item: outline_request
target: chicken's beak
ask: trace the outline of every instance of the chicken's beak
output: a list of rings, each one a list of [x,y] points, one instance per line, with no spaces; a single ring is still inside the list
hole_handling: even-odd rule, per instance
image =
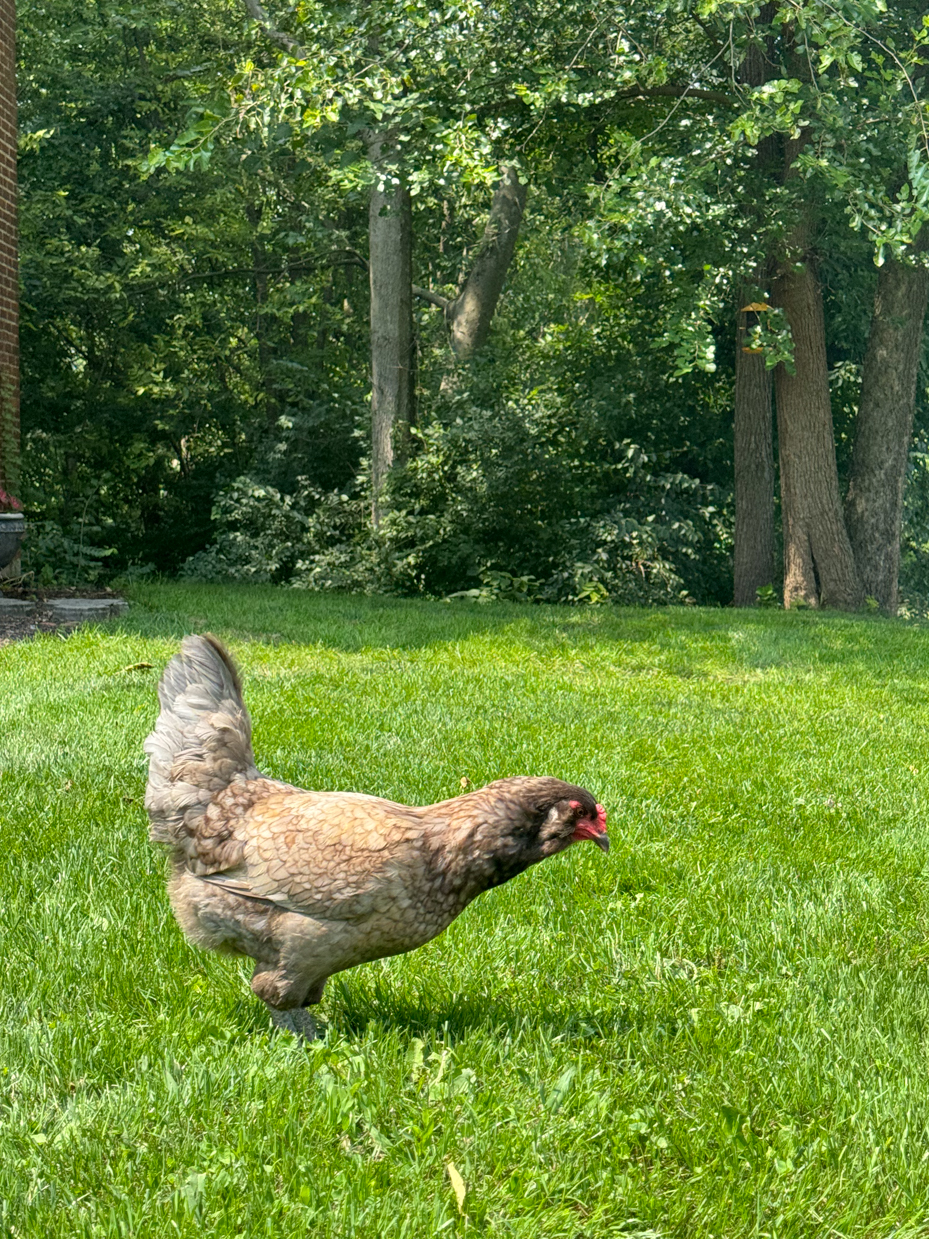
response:
[[[607,854],[610,846],[608,836],[606,832],[606,826],[607,814],[604,806],[598,803],[596,806],[597,814],[596,826],[597,828],[591,836],[593,842]]]
[[[589,839],[605,852],[609,852],[609,839],[598,816],[597,823],[587,819],[583,819],[578,822],[571,837],[571,843]]]

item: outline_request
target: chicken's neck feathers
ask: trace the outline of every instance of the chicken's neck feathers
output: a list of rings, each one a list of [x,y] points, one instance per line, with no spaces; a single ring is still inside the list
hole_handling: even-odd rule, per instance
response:
[[[513,816],[515,807],[510,803],[496,803],[486,798],[478,802],[462,797],[424,811],[424,841],[431,863],[447,895],[460,899],[462,907],[483,892],[506,882],[522,873],[532,862],[514,840],[501,831],[501,818]]]

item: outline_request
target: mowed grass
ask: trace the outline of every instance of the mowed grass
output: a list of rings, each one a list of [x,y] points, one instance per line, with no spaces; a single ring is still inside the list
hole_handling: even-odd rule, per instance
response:
[[[2,1041],[0,1052],[0,1231],[17,1236],[254,1236],[380,1239],[460,1234],[556,1239],[687,1236],[912,1236],[929,1234],[929,841],[924,809],[929,773],[929,630],[876,619],[771,613],[496,608],[310,596],[264,588],[140,587],[124,622],[0,649]],[[423,804],[502,775],[546,772],[588,785],[609,809],[610,855],[583,844],[475,902],[443,937],[411,955],[363,967],[333,980],[320,1009],[326,1037],[310,1047],[276,1031],[247,987],[248,966],[189,948],[171,918],[163,886],[164,860],[146,843],[142,741],[156,718],[155,680],[185,631],[220,633],[241,661],[261,768],[303,786],[363,790]]]

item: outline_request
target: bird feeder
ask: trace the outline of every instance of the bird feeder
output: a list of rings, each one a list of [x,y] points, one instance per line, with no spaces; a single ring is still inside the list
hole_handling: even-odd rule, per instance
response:
[[[743,340],[750,336],[753,329],[761,323],[760,314],[772,308],[768,303],[760,302],[753,302],[740,308],[739,336]],[[757,354],[764,351],[760,348],[752,347],[742,344],[742,351],[748,354]]]

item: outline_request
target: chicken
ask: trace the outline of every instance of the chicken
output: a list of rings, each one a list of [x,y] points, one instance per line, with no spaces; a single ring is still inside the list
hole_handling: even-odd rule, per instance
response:
[[[188,938],[199,946],[254,959],[253,992],[267,1004],[275,1024],[312,1039],[316,1030],[305,1008],[319,1002],[329,976],[365,962],[409,951],[439,935],[476,896],[513,878],[532,865],[588,838],[607,851],[606,812],[587,790],[552,778],[513,777],[434,805],[415,808],[364,794],[302,790],[259,774],[252,750],[250,721],[232,657],[212,635],[187,637],[159,684],[160,715],[144,746],[151,759],[146,800],[152,841],[168,845],[171,864],[169,891],[174,914]]]

